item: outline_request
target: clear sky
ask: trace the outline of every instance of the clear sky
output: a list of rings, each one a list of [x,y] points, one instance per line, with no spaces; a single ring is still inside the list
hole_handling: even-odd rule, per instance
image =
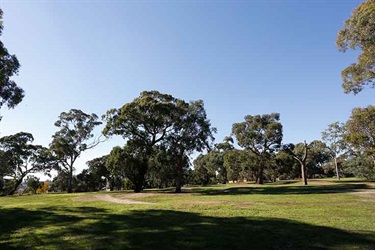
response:
[[[339,53],[335,45],[336,34],[353,10],[361,1],[341,0],[325,0],[203,1],[84,1],[64,0],[36,1],[0,0],[0,6],[4,12],[4,30],[1,39],[10,52],[17,55],[22,67],[15,81],[26,91],[26,96],[22,103],[13,110],[1,110],[3,118],[0,124],[1,136],[21,131],[30,132],[34,135],[36,143],[48,146],[56,129],[53,124],[61,112],[76,108],[88,113],[104,114],[109,108],[118,108],[135,98],[144,90],[158,90],[188,101],[203,99],[212,125],[217,128],[216,143],[230,134],[233,123],[243,121],[243,116],[277,112],[281,114],[281,121],[284,127],[284,143],[321,139],[321,133],[330,122],[346,121],[354,107],[362,107],[375,103],[375,89],[367,89],[355,96],[344,94],[341,84],[340,71],[356,60],[356,52]],[[121,138],[113,138],[85,154],[77,162],[77,173],[83,169],[87,160],[109,153],[113,146],[125,144]]]

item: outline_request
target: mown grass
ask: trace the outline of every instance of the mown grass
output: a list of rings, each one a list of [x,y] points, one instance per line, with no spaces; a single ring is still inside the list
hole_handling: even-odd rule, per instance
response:
[[[128,196],[129,192],[114,192],[110,194],[116,198],[131,198],[135,200],[151,202],[153,204],[119,204],[96,200],[92,198],[99,193],[73,194],[48,194],[44,195],[0,197],[0,249],[375,249],[375,193],[364,194],[356,191],[364,191],[375,188],[372,183],[353,180],[337,182],[333,180],[313,181],[309,187],[301,186],[299,182],[285,182],[263,185],[237,184],[187,188],[183,194],[173,194],[170,189],[162,190],[145,190],[153,195],[145,196]]]

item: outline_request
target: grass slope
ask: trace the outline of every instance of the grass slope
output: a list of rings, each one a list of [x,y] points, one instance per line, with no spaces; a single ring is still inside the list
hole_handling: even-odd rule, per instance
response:
[[[150,204],[118,204],[94,199],[99,195],[107,195],[107,193],[67,194],[53,194],[26,196],[0,197],[0,249],[375,249],[375,193],[353,192],[370,190],[375,187],[373,183],[360,182],[353,180],[337,182],[324,180],[311,182],[311,185],[306,187],[294,182],[281,182],[277,184],[258,185],[242,184],[221,185],[208,187],[193,187],[186,189],[184,194],[174,194],[167,190],[147,190],[147,195],[132,195],[127,192],[114,192],[109,194],[116,199],[127,198],[152,203]]]

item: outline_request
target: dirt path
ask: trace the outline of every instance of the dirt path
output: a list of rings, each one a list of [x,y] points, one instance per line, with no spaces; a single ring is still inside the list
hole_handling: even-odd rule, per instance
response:
[[[115,203],[122,204],[154,204],[149,202],[138,201],[126,198],[115,198],[108,194],[98,194],[100,195],[95,195],[79,197],[74,198],[75,201],[92,201],[97,200]]]
[[[358,194],[360,195],[365,194],[363,195],[370,194],[374,194],[375,196],[375,189],[357,189],[359,190],[354,190],[350,192],[347,193],[352,194]]]

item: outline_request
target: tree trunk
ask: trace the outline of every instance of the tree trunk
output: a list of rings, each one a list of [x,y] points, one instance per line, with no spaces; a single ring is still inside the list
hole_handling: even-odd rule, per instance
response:
[[[302,181],[304,185],[308,185],[306,171],[306,167],[304,163],[301,163],[301,169]]]
[[[13,195],[17,190],[19,186],[22,182],[23,181],[23,177],[19,178],[21,179],[16,180],[16,182],[14,186],[8,193],[8,195]]]
[[[72,187],[73,171],[73,167],[70,166],[69,169],[68,185],[68,189],[67,191],[68,193],[72,193],[73,191]]]
[[[183,166],[184,162],[183,157],[185,156],[181,155],[179,158],[178,162],[176,166],[176,186],[175,193],[181,193],[182,189],[183,175]]]
[[[261,168],[259,172],[259,174],[257,180],[257,184],[263,184],[263,168]]]
[[[337,159],[335,155],[334,159],[336,174],[337,181],[338,180],[340,180],[340,177],[338,168]]]
[[[136,186],[135,184],[134,192],[136,193],[140,193],[143,189],[143,185],[137,184]]]

